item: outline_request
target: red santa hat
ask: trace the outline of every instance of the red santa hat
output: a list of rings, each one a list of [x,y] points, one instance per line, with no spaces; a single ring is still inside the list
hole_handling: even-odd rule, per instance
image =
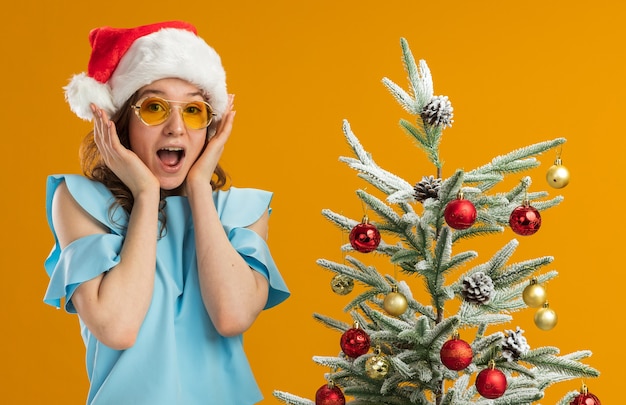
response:
[[[75,114],[82,119],[90,121],[93,117],[89,104],[93,103],[102,108],[111,116],[140,88],[157,80],[165,78],[180,78],[198,86],[217,114],[217,119],[221,117],[228,104],[224,70],[219,56],[214,49],[198,36],[195,26],[181,21],[170,21],[131,28],[119,28],[103,27],[94,29],[90,32],[89,39],[92,49],[87,71],[73,76],[68,85],[64,87],[66,100]]]

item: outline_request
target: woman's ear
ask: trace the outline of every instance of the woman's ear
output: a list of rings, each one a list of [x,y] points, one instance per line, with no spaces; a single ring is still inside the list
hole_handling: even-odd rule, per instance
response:
[[[217,130],[218,122],[214,120],[209,126],[207,129],[207,142],[216,134]]]

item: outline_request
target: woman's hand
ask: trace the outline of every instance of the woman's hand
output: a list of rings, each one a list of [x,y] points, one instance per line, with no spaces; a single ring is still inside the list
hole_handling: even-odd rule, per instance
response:
[[[233,110],[233,104],[234,96],[229,94],[229,103],[220,121],[215,135],[209,139],[207,146],[190,169],[185,183],[187,194],[189,194],[190,188],[199,187],[205,187],[209,184],[223,152],[225,144],[231,133],[235,113]]]
[[[150,170],[135,153],[123,146],[120,141],[114,123],[110,120],[105,111],[92,104],[91,106],[94,117],[94,140],[102,157],[104,162],[113,172],[130,190],[133,196],[137,197],[140,193],[150,190],[159,190],[160,186],[159,181]]]

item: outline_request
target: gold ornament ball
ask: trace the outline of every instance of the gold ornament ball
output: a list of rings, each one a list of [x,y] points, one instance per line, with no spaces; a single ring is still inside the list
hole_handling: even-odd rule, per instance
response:
[[[401,315],[407,310],[408,304],[406,297],[401,293],[393,291],[387,294],[383,302],[383,307],[385,311],[389,314],[393,316],[397,316]]]
[[[549,185],[554,188],[559,189],[564,187],[568,185],[570,178],[569,170],[558,161],[555,164],[549,168],[546,175],[546,179]]]
[[[547,295],[544,287],[539,284],[535,282],[531,282],[523,291],[522,296],[525,303],[530,307],[536,308],[541,307],[545,303],[547,299]]]
[[[341,274],[336,274],[331,281],[331,287],[333,291],[337,294],[342,295],[346,295],[350,293],[353,289],[354,285],[354,280],[348,276]]]
[[[378,379],[383,378],[389,373],[390,364],[385,355],[374,355],[366,360],[365,367],[366,374],[373,379]]]
[[[552,329],[556,326],[558,318],[556,312],[550,308],[545,304],[544,307],[538,310],[534,317],[534,321],[537,327],[543,330],[547,331]]]

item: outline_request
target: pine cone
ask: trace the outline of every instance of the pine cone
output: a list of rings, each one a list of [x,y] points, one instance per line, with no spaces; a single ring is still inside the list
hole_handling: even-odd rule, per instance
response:
[[[519,358],[530,350],[530,347],[527,342],[526,338],[522,334],[525,332],[518,325],[516,331],[506,330],[507,335],[502,345],[502,355],[510,362],[519,360]]]
[[[431,175],[432,176],[423,176],[421,181],[414,186],[414,195],[417,201],[422,202],[429,198],[438,199],[438,193],[442,182],[440,178],[435,178]]]
[[[425,124],[433,126],[451,126],[453,122],[453,109],[447,96],[433,96],[428,104],[423,109],[420,115]]]
[[[482,272],[477,272],[463,279],[463,284],[462,295],[466,301],[478,304],[485,304],[489,302],[495,293],[492,279],[489,276]]]

